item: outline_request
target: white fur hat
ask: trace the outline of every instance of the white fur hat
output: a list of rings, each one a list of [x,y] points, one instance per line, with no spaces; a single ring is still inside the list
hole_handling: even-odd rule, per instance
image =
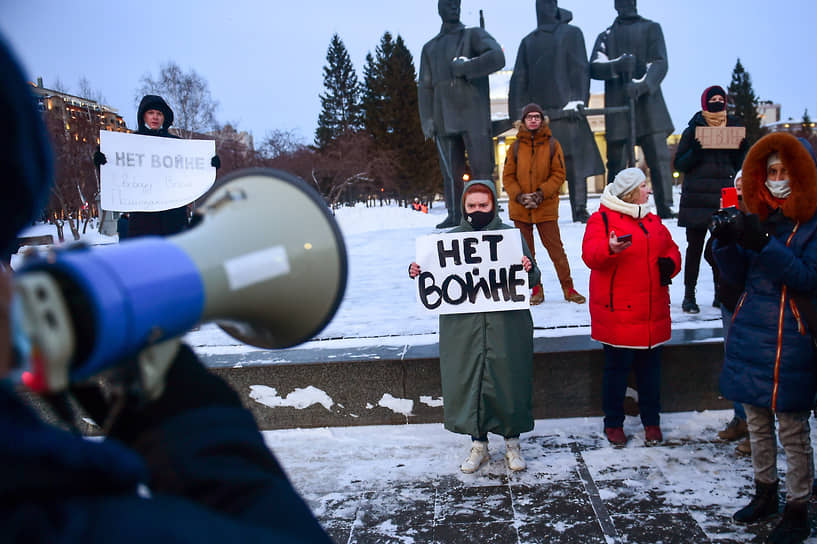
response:
[[[620,171],[615,177],[610,189],[612,194],[617,197],[623,196],[629,193],[642,184],[646,180],[646,176],[644,174],[639,168],[631,167]]]

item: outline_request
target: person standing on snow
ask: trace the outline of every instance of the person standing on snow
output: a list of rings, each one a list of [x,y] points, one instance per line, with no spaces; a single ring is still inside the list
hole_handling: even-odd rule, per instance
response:
[[[609,442],[615,446],[623,446],[627,440],[623,428],[625,416],[623,406],[629,371],[634,367],[638,386],[638,405],[647,445],[659,444],[663,439],[660,427],[661,346],[671,339],[670,303],[668,286],[681,267],[680,252],[669,231],[647,206],[649,194],[644,173],[639,168],[628,168],[618,173],[602,194],[600,208],[589,219],[584,237],[582,258],[591,271],[590,292],[591,337],[604,345],[605,363],[603,377],[604,432]]]
[[[471,435],[472,443],[470,453],[459,469],[465,473],[473,473],[489,459],[487,434],[491,432],[505,437],[507,465],[513,471],[521,471],[527,467],[520,450],[519,434],[533,429],[532,392],[533,323],[529,310],[494,311],[440,316],[439,351],[445,428],[453,432]],[[510,229],[514,228],[503,223],[496,212],[497,204],[494,183],[486,180],[474,180],[465,187],[462,206],[462,223],[448,232],[461,232]],[[522,263],[531,284],[537,283],[540,275],[523,238]],[[413,261],[409,267],[409,277],[416,278],[421,272],[419,265]]]
[[[141,212],[135,211],[129,213],[129,221],[128,238],[152,235],[167,236],[179,233],[187,229],[189,221],[188,206],[184,205],[179,207],[161,211],[149,212]],[[174,121],[174,113],[162,97],[148,94],[141,99],[137,114],[138,128],[136,134],[168,138],[179,138],[168,131]],[[94,155],[94,163],[97,167],[107,163],[107,157],[98,150]],[[211,167],[220,168],[221,164],[219,156],[215,154],[211,160]]]
[[[733,186],[734,175],[740,169],[747,147],[745,138],[738,149],[703,149],[696,135],[696,127],[732,127],[743,126],[742,120],[726,113],[727,94],[722,87],[715,85],[704,90],[701,99],[701,110],[693,116],[681,137],[674,161],[675,168],[684,174],[678,217],[678,225],[686,228],[687,247],[685,257],[684,283],[685,293],[682,303],[682,312],[696,314],[700,311],[695,295],[701,259],[708,226],[712,215],[720,206],[721,189]],[[713,305],[717,308],[720,304],[716,295]]]
[[[810,533],[808,509],[814,475],[809,419],[817,391],[814,338],[817,326],[812,318],[817,302],[817,169],[808,149],[791,134],[778,132],[763,137],[750,149],[743,164],[743,199],[749,214],[724,209],[714,216],[711,228],[715,260],[722,276],[733,284],[744,286],[744,291],[735,309],[725,346],[725,360],[719,381],[723,397],[743,403],[747,415],[756,493],[750,503],[732,516],[739,523],[753,523],[778,514],[777,438],[785,450],[787,464],[786,479],[786,502],[782,519],[769,535],[767,543],[801,543]],[[775,419],[779,436],[775,438]]]
[[[507,155],[503,172],[503,185],[509,197],[509,214],[516,228],[520,230],[534,258],[535,254],[533,227],[537,228],[540,238],[554,265],[566,301],[583,304],[587,299],[575,290],[567,257],[565,253],[558,224],[559,190],[565,179],[565,164],[561,145],[552,135],[542,108],[534,102],[522,108],[516,141]],[[541,282],[533,286],[530,304],[536,305],[545,301]]]

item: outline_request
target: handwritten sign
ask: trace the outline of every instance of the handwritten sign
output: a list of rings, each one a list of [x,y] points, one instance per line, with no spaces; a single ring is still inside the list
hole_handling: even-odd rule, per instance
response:
[[[450,314],[528,309],[528,276],[521,263],[523,253],[520,234],[517,229],[494,231],[479,231],[430,235],[416,239],[416,260],[422,272],[416,279],[418,301],[426,311],[437,314]]]
[[[100,131],[100,147],[108,162],[100,167],[101,203],[103,209],[122,212],[141,211],[160,211],[179,207],[194,201],[208,190],[215,181],[216,169],[210,165],[215,152],[215,142],[211,140],[187,140],[105,131]]]
[[[697,126],[695,136],[701,143],[702,148],[707,149],[738,149],[741,142],[745,137],[746,130],[745,127],[711,127]]]

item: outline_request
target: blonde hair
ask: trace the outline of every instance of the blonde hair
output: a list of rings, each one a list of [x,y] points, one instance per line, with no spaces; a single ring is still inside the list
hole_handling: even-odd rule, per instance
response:
[[[636,188],[625,194],[618,197],[621,201],[632,204],[636,204],[638,199],[640,198],[640,194],[641,184],[640,184]]]

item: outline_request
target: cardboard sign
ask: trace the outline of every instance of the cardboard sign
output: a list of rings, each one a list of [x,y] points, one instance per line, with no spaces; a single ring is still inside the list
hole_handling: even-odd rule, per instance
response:
[[[100,166],[101,203],[102,209],[121,212],[142,211],[159,211],[180,207],[193,201],[205,193],[215,182],[216,169],[210,165],[215,152],[215,142],[211,140],[188,140],[131,134],[100,130],[100,149],[106,155],[107,163]]]
[[[701,143],[703,149],[738,149],[742,140],[745,138],[746,131],[745,127],[709,127],[697,126],[695,132],[695,136]]]
[[[416,242],[416,260],[422,272],[415,280],[417,287],[417,300],[424,309],[434,314],[450,314],[528,309],[528,275],[521,263],[523,254],[520,231],[515,229],[493,231],[479,231],[431,235],[418,238]]]

